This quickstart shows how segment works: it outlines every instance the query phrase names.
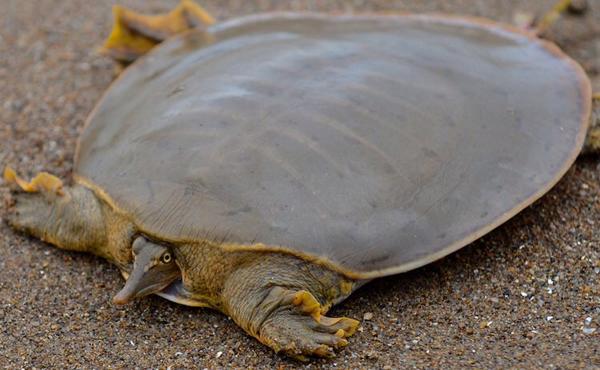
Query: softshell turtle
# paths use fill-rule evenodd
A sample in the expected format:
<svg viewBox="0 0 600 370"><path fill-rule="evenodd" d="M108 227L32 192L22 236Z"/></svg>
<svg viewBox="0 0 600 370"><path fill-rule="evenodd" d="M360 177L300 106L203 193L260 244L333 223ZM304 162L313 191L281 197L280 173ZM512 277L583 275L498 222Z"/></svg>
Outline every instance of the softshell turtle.
<svg viewBox="0 0 600 370"><path fill-rule="evenodd" d="M129 280L115 299L119 304L153 292L180 304L215 308L230 316L242 329L276 351L300 358L332 355L358 327L355 319L325 317L326 311L370 279L403 272L439 259L487 233L542 196L561 178L583 148L591 117L591 87L581 67L551 43L538 39L534 34L488 20L431 15L366 15L341 16L283 13L250 16L203 28L191 29L212 19L188 0L166 17L144 17L117 7L115 28L105 50L127 64L146 52L115 81L88 118L78 145L72 187L46 172L26 183L7 167L4 180L18 185L15 210L9 221L15 227L64 249L94 253L115 263ZM588 135L587 148L598 148L598 129Z"/></svg>

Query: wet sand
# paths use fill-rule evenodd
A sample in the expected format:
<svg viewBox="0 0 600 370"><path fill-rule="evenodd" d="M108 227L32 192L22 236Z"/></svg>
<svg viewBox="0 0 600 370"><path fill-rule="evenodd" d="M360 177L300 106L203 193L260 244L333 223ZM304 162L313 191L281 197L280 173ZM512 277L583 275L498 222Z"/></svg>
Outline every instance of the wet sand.
<svg viewBox="0 0 600 370"><path fill-rule="evenodd" d="M247 335L224 315L210 310L186 308L153 296L121 309L110 302L123 283L115 266L92 256L65 252L14 232L0 221L0 368L224 368L392 368L405 367L428 368L500 367L537 368L600 368L600 157L580 158L557 187L530 208L479 241L442 260L415 271L374 281L353 294L347 301L333 309L333 314L362 319L361 329L334 360L317 360L304 364L282 358ZM0 167L9 164L28 176L43 169L69 179L77 136L88 113L114 77L114 63L93 52L110 30L112 1L86 0L0 0ZM204 6L219 19L268 10L357 11L433 11L475 15L511 22L517 13L534 14L549 8L553 0L499 0L349 1L205 0ZM583 17L567 17L549 35L584 66L592 78L595 90L600 92L600 2L591 0L592 9ZM144 11L166 11L177 1L130 0L119 3ZM5 219L9 200L8 188L0 184L0 217Z"/></svg>

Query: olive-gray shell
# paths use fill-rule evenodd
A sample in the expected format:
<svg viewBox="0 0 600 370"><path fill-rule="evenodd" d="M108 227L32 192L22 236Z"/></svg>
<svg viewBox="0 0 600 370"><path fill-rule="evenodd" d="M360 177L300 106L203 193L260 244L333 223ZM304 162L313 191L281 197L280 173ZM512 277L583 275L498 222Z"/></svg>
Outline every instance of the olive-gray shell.
<svg viewBox="0 0 600 370"><path fill-rule="evenodd" d="M321 259L355 276L374 277L408 270L442 257L490 231L544 194L565 173L581 148L589 117L590 85L579 66L552 45L491 22L431 16L333 16L274 14L243 18L212 27L206 33L195 31L167 41L126 71L118 81L113 84L88 121L80 142L76 167L77 176L97 186L145 232L165 240L209 240L246 245L250 249L258 243Z"/></svg>

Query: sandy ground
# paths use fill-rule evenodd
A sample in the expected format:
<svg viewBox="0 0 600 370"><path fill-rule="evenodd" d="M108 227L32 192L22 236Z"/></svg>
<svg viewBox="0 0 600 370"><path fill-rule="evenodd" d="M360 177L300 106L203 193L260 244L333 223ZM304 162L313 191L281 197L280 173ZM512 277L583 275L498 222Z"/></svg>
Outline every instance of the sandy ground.
<svg viewBox="0 0 600 370"><path fill-rule="evenodd" d="M123 284L115 267L95 257L61 251L16 233L0 221L0 366L7 368L88 368L205 368L235 367L274 368L356 368L437 367L600 368L600 157L581 158L554 190L526 211L476 243L436 263L407 274L381 279L362 288L344 303L334 309L334 314L364 319L360 330L351 340L351 345L332 360L318 360L304 364L282 358L243 333L231 320L216 312L179 306L153 296L121 309L111 304L111 298ZM43 169L69 179L76 140L84 119L114 76L113 63L93 52L110 30L112 1L82 0L0 0L0 167L8 163L29 175ZM510 22L518 12L533 13L549 8L553 0L432 0L416 1L373 0L336 1L314 0L205 0L206 8L220 19L274 9L328 11L394 10L437 11L477 15ZM600 90L600 0L590 0L593 9L584 17L570 17L560 22L551 34L567 52L581 62L591 76L596 90ZM148 11L164 11L175 5L176 1L128 0L120 3ZM0 184L0 217L6 217L9 190Z"/></svg>

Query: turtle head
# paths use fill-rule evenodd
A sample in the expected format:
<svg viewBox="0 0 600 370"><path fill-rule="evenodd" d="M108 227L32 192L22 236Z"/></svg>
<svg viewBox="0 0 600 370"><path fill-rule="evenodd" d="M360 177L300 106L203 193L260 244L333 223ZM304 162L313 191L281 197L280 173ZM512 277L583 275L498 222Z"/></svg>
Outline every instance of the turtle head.
<svg viewBox="0 0 600 370"><path fill-rule="evenodd" d="M120 305L129 303L134 299L159 292L181 277L181 272L175 261L173 254L170 248L149 242L144 237L139 237L133 242L132 250L134 259L133 268L128 277L125 285L121 291L113 298L113 302Z"/></svg>

